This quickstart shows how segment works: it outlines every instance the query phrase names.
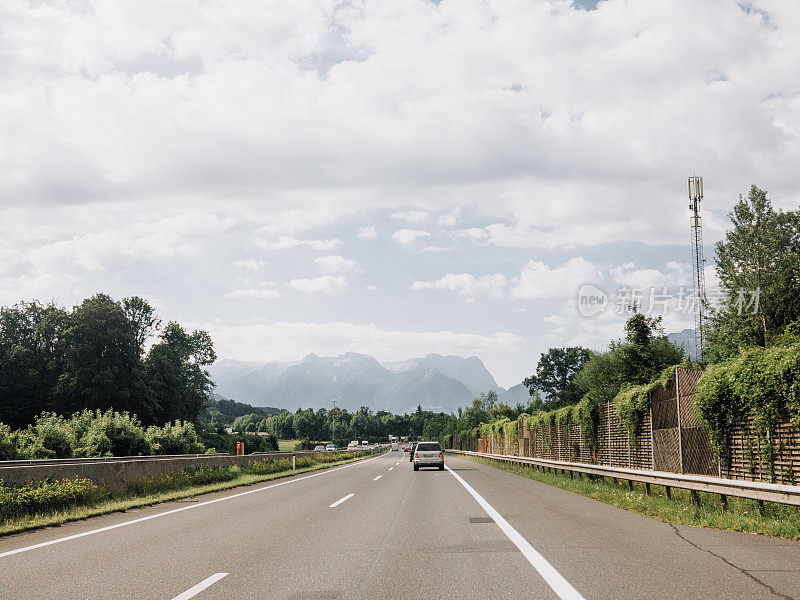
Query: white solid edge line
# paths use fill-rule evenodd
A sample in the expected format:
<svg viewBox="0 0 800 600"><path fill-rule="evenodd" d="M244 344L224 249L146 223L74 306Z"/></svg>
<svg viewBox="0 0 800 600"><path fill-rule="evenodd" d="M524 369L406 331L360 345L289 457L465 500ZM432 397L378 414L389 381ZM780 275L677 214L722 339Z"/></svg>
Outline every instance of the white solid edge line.
<svg viewBox="0 0 800 600"><path fill-rule="evenodd" d="M389 471L393 470L393 467L391 467L388 469Z"/></svg>
<svg viewBox="0 0 800 600"><path fill-rule="evenodd" d="M382 477L382 475L379 475L374 478L373 477L373 481L376 481Z"/></svg>
<svg viewBox="0 0 800 600"><path fill-rule="evenodd" d="M544 557L532 547L530 543L520 534L476 491L462 478L449 467L445 467L475 499L509 539L515 544L529 562L539 573L558 596L563 600L585 600Z"/></svg>
<svg viewBox="0 0 800 600"><path fill-rule="evenodd" d="M349 499L355 495L354 493L351 493L338 500L330 505L329 504L329 508L333 508L336 507Z"/></svg>
<svg viewBox="0 0 800 600"><path fill-rule="evenodd" d="M115 529L169 515L186 511L251 494L331 473L336 471L354 466L360 465L384 456L380 455L375 457L341 466L322 470L296 479L291 479L252 490L238 493L232 495L182 507L116 524L32 545L0 553L1 558L71 540Z"/></svg>
<svg viewBox="0 0 800 600"><path fill-rule="evenodd" d="M228 573L216 573L172 599L173 600L188 600L218 581L228 575Z"/></svg>

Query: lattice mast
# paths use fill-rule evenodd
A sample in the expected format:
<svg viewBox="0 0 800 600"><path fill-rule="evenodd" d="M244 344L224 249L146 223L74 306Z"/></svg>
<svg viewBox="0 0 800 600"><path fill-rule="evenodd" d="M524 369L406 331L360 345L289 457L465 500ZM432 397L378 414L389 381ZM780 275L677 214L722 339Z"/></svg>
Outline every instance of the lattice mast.
<svg viewBox="0 0 800 600"><path fill-rule="evenodd" d="M689 208L691 212L690 221L693 273L693 282L695 299L695 357L697 361L702 361L704 344L704 325L707 303L704 272L705 260L703 253L702 223L699 211L701 202L703 198L703 177L693 176L688 179Z"/></svg>

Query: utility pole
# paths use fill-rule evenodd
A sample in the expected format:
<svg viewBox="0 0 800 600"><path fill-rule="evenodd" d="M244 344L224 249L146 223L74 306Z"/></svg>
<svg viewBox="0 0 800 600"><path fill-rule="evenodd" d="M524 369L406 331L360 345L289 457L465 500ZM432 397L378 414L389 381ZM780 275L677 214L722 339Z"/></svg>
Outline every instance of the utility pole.
<svg viewBox="0 0 800 600"><path fill-rule="evenodd" d="M692 246L693 280L695 299L695 358L698 362L703 360L705 311L707 302L704 276L705 260L703 253L702 223L699 211L701 202L703 198L703 177L693 176L688 179L689 208L691 212L690 221L691 242Z"/></svg>

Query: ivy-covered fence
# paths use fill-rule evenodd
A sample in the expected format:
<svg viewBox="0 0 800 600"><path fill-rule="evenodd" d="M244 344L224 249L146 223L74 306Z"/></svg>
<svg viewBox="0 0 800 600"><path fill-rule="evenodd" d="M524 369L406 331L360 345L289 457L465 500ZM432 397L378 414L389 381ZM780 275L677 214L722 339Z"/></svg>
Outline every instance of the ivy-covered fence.
<svg viewBox="0 0 800 600"><path fill-rule="evenodd" d="M478 451L478 438L486 438L488 452L629 468L650 469L795 484L800 482L800 350L795 356L784 347L779 351L772 349L757 349L703 372L683 367L670 367L652 384L626 387L612 402L597 402L587 395L578 405L530 416L525 414L515 421L503 420L481 426L465 434L452 436L452 448Z"/></svg>
<svg viewBox="0 0 800 600"><path fill-rule="evenodd" d="M732 358L709 367L698 382L695 403L699 414L708 425L712 445L718 457L720 474L727 477L793 484L800 483L800 345L748 348Z"/></svg>

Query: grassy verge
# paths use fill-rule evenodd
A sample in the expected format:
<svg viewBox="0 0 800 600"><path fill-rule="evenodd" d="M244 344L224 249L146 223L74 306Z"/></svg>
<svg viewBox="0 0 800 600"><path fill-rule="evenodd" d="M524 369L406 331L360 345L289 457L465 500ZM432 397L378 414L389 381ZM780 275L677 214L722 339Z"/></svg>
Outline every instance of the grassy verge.
<svg viewBox="0 0 800 600"><path fill-rule="evenodd" d="M112 493L86 480L56 482L11 488L3 488L0 481L0 536L87 518L225 490L341 465L361 460L380 451L321 456L318 461L307 457L297 458L297 470L291 471L291 460L262 460L243 467L234 466L195 469L139 480L132 483L125 492Z"/></svg>
<svg viewBox="0 0 800 600"><path fill-rule="evenodd" d="M767 535L791 539L800 540L800 508L772 503L765 503L763 516L759 512L757 502L752 500L728 497L728 511L721 512L719 495L699 492L697 506L691 503L689 491L672 488L672 498L667 498L663 487L651 484L651 495L646 494L644 484L634 483L633 491L629 491L627 483L620 480L619 484L607 479L572 478L568 476L519 467L485 458L466 455L451 455L484 464L556 487L583 495L608 504L665 522L675 524L709 527Z"/></svg>
<svg viewBox="0 0 800 600"><path fill-rule="evenodd" d="M295 451L296 447L301 441L300 439L288 439L284 440L279 438L278 443L278 451L284 452Z"/></svg>

